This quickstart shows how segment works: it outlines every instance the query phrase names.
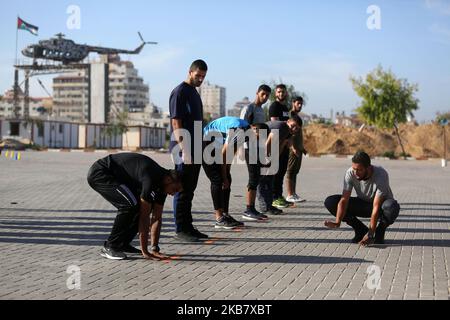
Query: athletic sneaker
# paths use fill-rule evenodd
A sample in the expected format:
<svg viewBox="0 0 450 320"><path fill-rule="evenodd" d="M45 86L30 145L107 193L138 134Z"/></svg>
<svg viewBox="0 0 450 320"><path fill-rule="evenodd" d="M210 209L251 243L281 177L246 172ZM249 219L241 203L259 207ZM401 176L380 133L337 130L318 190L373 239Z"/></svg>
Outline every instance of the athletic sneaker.
<svg viewBox="0 0 450 320"><path fill-rule="evenodd" d="M224 229L229 230L233 229L237 227L237 225L233 223L228 219L224 216L222 216L217 222L216 220L215 227L217 229Z"/></svg>
<svg viewBox="0 0 450 320"><path fill-rule="evenodd" d="M181 231L183 232L177 232L175 236L175 238L181 241L190 243L194 243L199 242L199 238L191 234L191 232L187 232Z"/></svg>
<svg viewBox="0 0 450 320"><path fill-rule="evenodd" d="M122 252L116 250L112 248L103 247L100 254L101 256L111 260L123 260L127 258L126 254Z"/></svg>
<svg viewBox="0 0 450 320"><path fill-rule="evenodd" d="M230 222L234 224L235 224L236 227L243 227L246 225L242 222L238 221L232 217L232 216L227 213L224 213L223 215L225 218L226 219Z"/></svg>
<svg viewBox="0 0 450 320"><path fill-rule="evenodd" d="M267 211L263 212L270 215L279 215L283 214L283 211L274 207L270 207Z"/></svg>
<svg viewBox="0 0 450 320"><path fill-rule="evenodd" d="M197 230L198 229L193 228L190 232L193 236L198 238L199 239L208 239L209 237L208 235L204 234Z"/></svg>
<svg viewBox="0 0 450 320"><path fill-rule="evenodd" d="M289 207L289 203L282 197L279 198L273 201L272 206L277 208L280 209L286 208Z"/></svg>
<svg viewBox="0 0 450 320"><path fill-rule="evenodd" d="M304 199L303 199L296 194L295 194L291 196L288 196L286 199L287 202L294 203L302 203L307 201Z"/></svg>
<svg viewBox="0 0 450 320"><path fill-rule="evenodd" d="M259 215L260 220L268 220L269 218L268 216L262 213L258 212L258 217Z"/></svg>
<svg viewBox="0 0 450 320"><path fill-rule="evenodd" d="M243 218L247 220L254 221L261 221L266 220L269 218L265 215L264 215L256 210L257 209L251 208L253 209L247 209L244 213L242 217Z"/></svg>
<svg viewBox="0 0 450 320"><path fill-rule="evenodd" d="M135 254L140 254L142 253L141 250L134 247L129 244L124 246L117 250L124 253Z"/></svg>
<svg viewBox="0 0 450 320"><path fill-rule="evenodd" d="M250 221L261 221L263 220L261 216L250 210L246 210L242 216L243 219Z"/></svg>

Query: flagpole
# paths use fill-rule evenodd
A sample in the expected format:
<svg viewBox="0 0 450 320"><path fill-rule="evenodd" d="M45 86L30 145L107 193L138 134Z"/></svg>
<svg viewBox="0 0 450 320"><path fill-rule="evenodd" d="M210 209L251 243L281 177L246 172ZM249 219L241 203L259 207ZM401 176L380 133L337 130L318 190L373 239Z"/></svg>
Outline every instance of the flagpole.
<svg viewBox="0 0 450 320"><path fill-rule="evenodd" d="M16 52L15 65L19 64L18 63L18 33L19 29L18 26L19 16L17 16L16 27Z"/></svg>

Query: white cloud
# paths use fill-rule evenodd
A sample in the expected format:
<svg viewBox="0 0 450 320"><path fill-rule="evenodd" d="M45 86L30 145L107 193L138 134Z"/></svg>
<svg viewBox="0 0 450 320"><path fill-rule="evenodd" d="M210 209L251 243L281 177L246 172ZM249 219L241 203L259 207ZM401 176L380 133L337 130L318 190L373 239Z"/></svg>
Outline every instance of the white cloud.
<svg viewBox="0 0 450 320"><path fill-rule="evenodd" d="M450 15L450 1L446 0L425 0L425 4L428 9L431 9L437 11L441 14L446 15Z"/></svg>

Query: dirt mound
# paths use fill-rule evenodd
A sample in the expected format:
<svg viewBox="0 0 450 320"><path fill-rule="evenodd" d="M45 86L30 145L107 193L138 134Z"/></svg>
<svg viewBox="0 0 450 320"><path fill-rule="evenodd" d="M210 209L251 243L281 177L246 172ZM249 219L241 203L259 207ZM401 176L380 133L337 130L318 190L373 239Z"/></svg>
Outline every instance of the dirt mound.
<svg viewBox="0 0 450 320"><path fill-rule="evenodd" d="M328 154L349 155L353 154L359 150L364 150L372 156L382 156L389 152L394 153L398 156L402 151L394 130L382 130L370 127L367 127L360 132L358 129L339 126L329 126L316 124L312 124L304 127L305 147L311 155L321 155ZM432 124L418 126L414 125L400 125L399 130L400 134L406 153L416 158L441 158L444 152L443 133L443 129L441 126ZM447 142L447 154L450 155L450 127L446 126Z"/></svg>

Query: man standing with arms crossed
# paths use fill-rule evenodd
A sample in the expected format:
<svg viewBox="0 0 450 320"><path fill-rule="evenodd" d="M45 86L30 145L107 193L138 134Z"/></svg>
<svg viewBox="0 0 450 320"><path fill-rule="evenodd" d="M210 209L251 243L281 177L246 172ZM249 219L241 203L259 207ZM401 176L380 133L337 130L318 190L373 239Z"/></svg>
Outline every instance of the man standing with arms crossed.
<svg viewBox="0 0 450 320"><path fill-rule="evenodd" d="M208 69L207 64L202 60L197 60L192 63L187 80L182 83L173 90L170 97L171 141L170 149L172 153L172 157L176 159L180 154L182 158L181 163L176 163L176 170L183 173L182 185L184 190L175 195L173 204L176 230L176 238L185 242L197 242L201 239L206 239L209 237L193 227L192 208L192 202L197 185L201 167L201 158L199 163L194 163L194 155L195 137L194 132L195 124L199 125L202 130L203 116L203 106L201 98L196 89L201 86L206 76ZM200 130L200 136L196 138L202 140L202 134ZM183 133L190 134L183 137ZM196 141L201 145L203 141Z"/></svg>

